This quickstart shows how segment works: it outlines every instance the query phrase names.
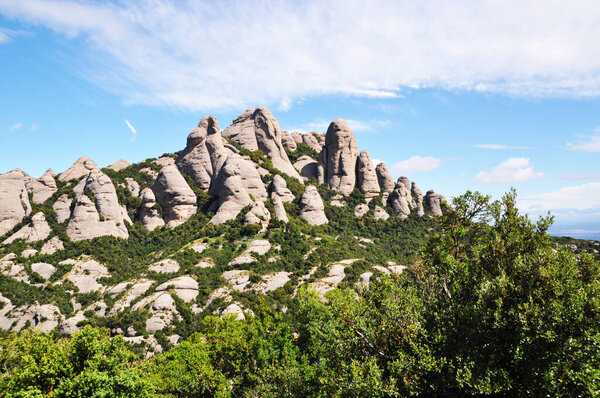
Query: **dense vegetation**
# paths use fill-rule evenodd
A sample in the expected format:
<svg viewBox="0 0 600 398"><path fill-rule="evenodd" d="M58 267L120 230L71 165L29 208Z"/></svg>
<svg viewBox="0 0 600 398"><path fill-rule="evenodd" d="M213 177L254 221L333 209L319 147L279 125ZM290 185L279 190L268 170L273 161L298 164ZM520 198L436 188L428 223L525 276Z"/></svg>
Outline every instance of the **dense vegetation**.
<svg viewBox="0 0 600 398"><path fill-rule="evenodd" d="M350 252L371 262L411 255L415 264L398 276L377 275L366 290L350 283L327 294L324 302L305 285L292 300L287 294L288 312L275 311L273 296L252 297L255 316L245 321L210 316L194 317L180 301L178 308L183 315L183 343L151 358L143 360L125 346L121 336L110 338L107 329L87 327L69 339L28 331L8 334L0 343L0 395L8 397L172 397L239 396L294 397L317 396L371 397L400 396L597 396L600 392L600 263L592 255L572 253L567 247L558 246L546 233L552 218L542 218L534 223L516 210L514 192L495 202L482 195L470 192L454 201L454 210L445 214L419 253L405 253L393 236L407 226L394 219L376 225L367 219L355 219L347 225L348 234L331 239L327 228L339 231L336 222L349 222L345 208L328 208L331 225L312 229L296 220L285 226L273 225L269 238L283 246L279 268L294 270L320 264L320 257L343 258ZM379 253L370 253L350 237L358 229L362 235L385 240L398 247ZM201 218L196 226L208 238L218 240L227 247L227 234L240 234L234 223L210 229ZM305 261L300 258L307 232L321 236L323 244ZM255 273L269 268L270 263L259 261L251 266ZM126 248L126 241L117 240L105 244L116 245L115 254ZM348 270L348 277L362 271L358 262L354 271ZM112 264L107 251L105 261ZM230 242L231 252L238 250ZM150 242L157 238L148 233Z"/></svg>

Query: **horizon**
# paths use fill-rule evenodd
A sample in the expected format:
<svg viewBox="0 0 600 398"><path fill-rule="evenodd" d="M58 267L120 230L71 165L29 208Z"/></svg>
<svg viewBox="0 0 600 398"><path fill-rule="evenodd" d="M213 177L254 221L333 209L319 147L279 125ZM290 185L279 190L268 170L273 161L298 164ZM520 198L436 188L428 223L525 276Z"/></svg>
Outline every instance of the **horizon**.
<svg viewBox="0 0 600 398"><path fill-rule="evenodd" d="M367 150L375 161L385 161L395 178L405 174L425 190L432 188L449 198L473 189L497 198L514 186L518 191L520 209L534 217L550 211L557 217L550 234L600 240L600 48L594 42L600 35L600 4L588 2L565 8L560 2L504 5L480 4L467 9L454 3L428 2L423 4L376 2L367 7L331 2L312 4L261 2L251 7L240 3L151 2L132 5L122 2L0 0L0 62L2 66L0 134L4 154L0 160L0 174L18 167L36 178L49 167L60 173L81 156L88 156L102 167L124 157L133 163L185 148L186 136L207 113L216 116L223 131L245 108L269 107L284 131L325 131L331 119L344 118L356 136L360 150Z"/></svg>

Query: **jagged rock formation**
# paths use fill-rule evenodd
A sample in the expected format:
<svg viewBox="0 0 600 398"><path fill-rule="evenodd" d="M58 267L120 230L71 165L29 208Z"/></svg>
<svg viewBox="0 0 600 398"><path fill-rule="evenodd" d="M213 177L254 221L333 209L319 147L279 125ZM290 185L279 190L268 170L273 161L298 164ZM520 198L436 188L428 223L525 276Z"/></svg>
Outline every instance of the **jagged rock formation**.
<svg viewBox="0 0 600 398"><path fill-rule="evenodd" d="M57 191L57 187L56 182L54 178L55 172L51 169L49 169L38 179L33 178L26 175L26 186L28 191L32 193L32 201L40 204L44 202L51 197L53 193Z"/></svg>
<svg viewBox="0 0 600 398"><path fill-rule="evenodd" d="M309 133L307 134L303 134L302 137L302 142L317 152L321 152L323 145L319 143L319 142L313 133Z"/></svg>
<svg viewBox="0 0 600 398"><path fill-rule="evenodd" d="M383 192L391 193L395 188L395 184L393 178L386 165L382 162L377 165L375 169L377 174L378 182L380 187Z"/></svg>
<svg viewBox="0 0 600 398"><path fill-rule="evenodd" d="M142 204L140 211L139 216L141 222L144 227L150 231L152 231L157 228L166 225L158 210L156 207L156 201L154 193L150 188L146 188L141 192Z"/></svg>
<svg viewBox="0 0 600 398"><path fill-rule="evenodd" d="M260 107L255 109L250 109L245 112L234 120L233 124L223 131L223 136L236 142L251 151L260 150L272 161L274 167L290 176L301 180L299 175L290 162L282 143L282 131L277 121L268 109Z"/></svg>
<svg viewBox="0 0 600 398"><path fill-rule="evenodd" d="M276 195L284 202L292 202L295 198L292 192L287 188L287 184L283 177L279 175L275 175L270 185L270 191L272 195Z"/></svg>
<svg viewBox="0 0 600 398"><path fill-rule="evenodd" d="M291 134L290 134L286 131L282 131L281 141L284 148L289 150L292 151L296 151L297 149L297 144Z"/></svg>
<svg viewBox="0 0 600 398"><path fill-rule="evenodd" d="M182 224L195 214L197 210L196 203L197 199L193 191L187 183L175 165L167 165L162 168L151 188L155 196L156 200L161 206L165 214L164 218L166 225L172 228Z"/></svg>
<svg viewBox="0 0 600 398"><path fill-rule="evenodd" d="M411 207L411 210L415 210L417 211L417 215L421 217L425 214L424 212L423 199L423 195L421 191L417 186L415 182L413 181L411 185L411 193L412 199L410 207Z"/></svg>
<svg viewBox="0 0 600 398"><path fill-rule="evenodd" d="M435 216L439 216L443 215L442 201L443 202L447 201L443 195L435 193L435 190L429 190L426 194L424 199L426 208L432 212Z"/></svg>
<svg viewBox="0 0 600 398"><path fill-rule="evenodd" d="M95 170L99 170L95 163L89 158L84 155L76 160L72 166L59 175L58 179L63 182L65 181L78 180L83 177L87 176L90 172Z"/></svg>
<svg viewBox="0 0 600 398"><path fill-rule="evenodd" d="M271 214L266 207L263 201L258 200L254 202L249 212L245 216L244 221L244 225L255 224L261 225L263 230L266 229L271 218Z"/></svg>
<svg viewBox="0 0 600 398"><path fill-rule="evenodd" d="M71 207L73 200L66 194L62 194L53 205L53 209L57 216L57 222L61 223L69 219L71 215Z"/></svg>
<svg viewBox="0 0 600 398"><path fill-rule="evenodd" d="M320 225L329 223L324 211L324 205L316 187L312 185L306 186L306 188L301 198L301 206L300 217L304 218L310 225Z"/></svg>
<svg viewBox="0 0 600 398"><path fill-rule="evenodd" d="M274 207L275 217L279 220L287 223L289 220L285 207L282 200L279 196L272 194L271 196L271 200Z"/></svg>
<svg viewBox="0 0 600 398"><path fill-rule="evenodd" d="M24 239L29 242L34 242L44 240L50 235L51 229L47 222L45 217L42 212L37 212L32 218L30 223L22 228L4 241L3 243L6 244L12 243L15 239Z"/></svg>
<svg viewBox="0 0 600 398"><path fill-rule="evenodd" d="M380 194L380 189L378 181L378 177L368 152L363 150L359 155L356 168L357 178L357 186L367 199L367 201Z"/></svg>
<svg viewBox="0 0 600 398"><path fill-rule="evenodd" d="M401 218L407 218L410 213L410 208L409 204L412 200L411 195L410 188L409 190L410 182L407 187L407 185L403 179L404 178L400 176L394 190L390 194L388 198L388 202L393 209L398 213Z"/></svg>
<svg viewBox="0 0 600 398"><path fill-rule="evenodd" d="M105 167L107 168L117 172L126 168L130 166L130 162L126 159L121 159Z"/></svg>
<svg viewBox="0 0 600 398"><path fill-rule="evenodd" d="M355 137L353 133L349 128L344 120L340 119L336 119L330 124L326 134L325 145L320 154L318 162L318 180L319 184L326 185L331 189L337 190L344 195L350 194L355 187L356 177L356 165L358 154L358 149Z"/></svg>
<svg viewBox="0 0 600 398"><path fill-rule="evenodd" d="M129 177L125 178L126 182L126 186L129 191L133 197L139 197L140 195L140 185L132 178Z"/></svg>
<svg viewBox="0 0 600 398"><path fill-rule="evenodd" d="M19 169L15 169L7 173L0 175L0 236L5 234L17 225L25 216L30 214L31 208L25 183L26 179L24 173Z"/></svg>

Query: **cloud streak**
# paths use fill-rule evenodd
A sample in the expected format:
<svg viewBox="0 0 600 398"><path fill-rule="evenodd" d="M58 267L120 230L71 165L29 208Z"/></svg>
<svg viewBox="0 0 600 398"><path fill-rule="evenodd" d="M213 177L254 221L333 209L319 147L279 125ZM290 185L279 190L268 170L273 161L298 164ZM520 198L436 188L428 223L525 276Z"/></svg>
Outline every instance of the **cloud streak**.
<svg viewBox="0 0 600 398"><path fill-rule="evenodd" d="M600 196L600 182L592 182L576 186L567 186L555 191L541 194L519 200L520 206L527 211L539 211L573 209L574 210L587 210L600 209L600 203L598 199Z"/></svg>
<svg viewBox="0 0 600 398"><path fill-rule="evenodd" d="M391 168L392 172L396 175L407 175L418 172L426 171L430 171L439 168L441 165L441 159L430 156L421 156L417 155L403 161L394 164Z"/></svg>
<svg viewBox="0 0 600 398"><path fill-rule="evenodd" d="M480 149L499 150L512 150L514 149L517 150L519 149L528 150L533 148L526 146L512 146L500 144L477 144L473 146Z"/></svg>
<svg viewBox="0 0 600 398"><path fill-rule="evenodd" d="M600 3L592 0L579 0L576 7L564 7L564 2L553 0L486 2L473 2L467 7L461 2L359 1L281 2L264 0L256 2L164 1L100 3L92 0L0 0L0 13L5 17L48 28L66 38L84 38L73 42L73 57L84 54L83 76L123 98L125 103L173 107L192 110L218 109L280 103L283 110L299 98L332 94L376 98L394 98L409 90L431 87L453 90L469 90L521 96L600 96L600 50L598 46Z"/></svg>
<svg viewBox="0 0 600 398"><path fill-rule="evenodd" d="M580 151L593 152L600 152L600 128L597 128L595 131L596 134L591 136L587 135L583 135L580 137L585 139L573 143L571 142L566 145L567 149Z"/></svg>
<svg viewBox="0 0 600 398"><path fill-rule="evenodd" d="M12 132L16 131L22 128L23 127L23 123L22 122L18 122L11 126L9 130Z"/></svg>
<svg viewBox="0 0 600 398"><path fill-rule="evenodd" d="M529 158L522 157L524 158L510 158L500 164L489 171L480 171L473 179L474 183L495 184L500 184L516 182L522 182L545 176L544 173L535 171L531 163Z"/></svg>
<svg viewBox="0 0 600 398"><path fill-rule="evenodd" d="M130 131L131 131L132 135L131 139L129 140L133 143L134 141L135 143L137 131L131 123L126 119L125 118L125 122Z"/></svg>

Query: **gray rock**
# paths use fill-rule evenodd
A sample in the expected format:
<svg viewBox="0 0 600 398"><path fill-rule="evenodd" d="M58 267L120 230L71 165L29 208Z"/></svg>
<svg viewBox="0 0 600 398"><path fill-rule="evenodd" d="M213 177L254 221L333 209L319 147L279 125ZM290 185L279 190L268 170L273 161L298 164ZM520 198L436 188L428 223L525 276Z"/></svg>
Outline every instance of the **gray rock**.
<svg viewBox="0 0 600 398"><path fill-rule="evenodd" d="M271 215L263 201L259 200L255 201L250 210L245 216L244 225L256 224L260 224L265 230L268 225Z"/></svg>
<svg viewBox="0 0 600 398"><path fill-rule="evenodd" d="M302 139L304 144L305 144L318 153L322 150L323 145L319 143L319 142L315 136L309 133L310 134L303 134Z"/></svg>
<svg viewBox="0 0 600 398"><path fill-rule="evenodd" d="M326 134L326 140L325 145L320 154L318 165L318 178L319 184L327 185L331 189L338 190L342 195L347 195L351 193L355 186L356 178L356 166L358 154L358 149L355 137L353 133L347 125L345 121L341 119L336 119L330 124Z"/></svg>
<svg viewBox="0 0 600 398"><path fill-rule="evenodd" d="M389 215L383 208L379 206L375 206L373 216L375 220L381 220L379 219L387 220L389 217Z"/></svg>
<svg viewBox="0 0 600 398"><path fill-rule="evenodd" d="M365 204L360 204L356 206L354 210L354 213L356 217L362 217L369 212L369 207Z"/></svg>
<svg viewBox="0 0 600 398"><path fill-rule="evenodd" d="M298 144L303 143L303 134L299 133L301 132L296 131L291 134L291 136L295 143Z"/></svg>
<svg viewBox="0 0 600 398"><path fill-rule="evenodd" d="M167 291L169 288L173 288L176 295L186 302L190 302L196 298L199 292L198 283L194 279L189 276L183 276L168 281L158 286L156 289L157 292Z"/></svg>
<svg viewBox="0 0 600 398"><path fill-rule="evenodd" d="M271 193L271 200L274 207L275 217L277 219L284 222L289 222L289 219L282 200L279 196L273 193L272 195Z"/></svg>
<svg viewBox="0 0 600 398"><path fill-rule="evenodd" d="M291 191L287 188L287 184L284 178L279 175L275 175L270 185L270 190L271 194L275 194L281 198L282 202L294 202L295 197Z"/></svg>
<svg viewBox="0 0 600 398"><path fill-rule="evenodd" d="M57 251L65 249L63 243L58 236L55 236L45 243L42 247L40 253L43 254L52 254L56 252Z"/></svg>
<svg viewBox="0 0 600 398"><path fill-rule="evenodd" d="M407 190L410 190L411 188L411 184L409 179L405 176L400 176L397 181L397 185L400 184L404 186ZM396 185L395 189L397 187Z"/></svg>
<svg viewBox="0 0 600 398"><path fill-rule="evenodd" d="M307 155L304 155L298 158L294 166L298 171L300 175L306 179L317 178L318 176L318 162Z"/></svg>
<svg viewBox="0 0 600 398"><path fill-rule="evenodd" d="M407 218L410 213L410 208L409 204L412 199L410 190L399 180L394 191L391 192L388 198L388 203L400 216L400 218Z"/></svg>
<svg viewBox="0 0 600 398"><path fill-rule="evenodd" d="M25 174L19 169L15 169L7 173L0 175L0 237L12 229L26 216L30 214L31 208L25 184Z"/></svg>
<svg viewBox="0 0 600 398"><path fill-rule="evenodd" d="M73 261L65 260L59 264L73 264L72 270L67 273L66 278L72 282L78 288L81 293L87 293L103 289L103 286L97 281L99 279L110 276L106 267L94 260L89 260L81 259L83 260Z"/></svg>
<svg viewBox="0 0 600 398"><path fill-rule="evenodd" d="M139 211L139 217L141 222L144 227L150 231L152 231L157 228L166 225L158 210L156 207L156 201L155 196L153 192L150 188L145 188L141 194L142 201L142 205Z"/></svg>
<svg viewBox="0 0 600 398"><path fill-rule="evenodd" d="M61 223L69 219L71 215L71 207L73 200L66 194L62 194L56 201L53 205L53 209L57 216L57 222Z"/></svg>
<svg viewBox="0 0 600 398"><path fill-rule="evenodd" d="M35 179L26 175L26 184L27 190L33 194L32 198L33 202L42 204L44 202L49 198L57 191L57 187L56 182L54 178L55 173L49 168L39 179Z"/></svg>
<svg viewBox="0 0 600 398"><path fill-rule="evenodd" d="M234 120L233 124L223 131L223 136L236 142L251 151L260 150L272 161L274 167L290 176L301 180L299 175L290 162L282 143L282 131L277 121L269 110L265 108L260 107L253 110L251 108Z"/></svg>
<svg viewBox="0 0 600 398"><path fill-rule="evenodd" d="M293 137L286 131L282 131L281 141L284 148L289 150L292 151L296 151L297 149L297 144Z"/></svg>
<svg viewBox="0 0 600 398"><path fill-rule="evenodd" d="M300 217L305 219L310 225L320 225L329 223L324 211L324 205L316 187L312 185L306 186L306 189L302 196L300 205L301 205Z"/></svg>
<svg viewBox="0 0 600 398"><path fill-rule="evenodd" d="M386 165L382 162L377 165L375 169L376 171L379 185L382 191L390 193L395 189L395 184L393 178Z"/></svg>
<svg viewBox="0 0 600 398"><path fill-rule="evenodd" d="M84 156L77 159L73 165L62 173L60 175L58 178L61 181L70 181L75 179L77 180L90 174L91 171L99 170L95 163L89 158Z"/></svg>
<svg viewBox="0 0 600 398"><path fill-rule="evenodd" d="M126 331L127 338L128 337L133 337L137 335L137 333L134 327L133 326L129 326Z"/></svg>
<svg viewBox="0 0 600 398"><path fill-rule="evenodd" d="M238 304L234 303L232 303L221 312L221 318L223 318L234 315L236 320L241 321L245 320L245 318L246 318L242 309Z"/></svg>
<svg viewBox="0 0 600 398"><path fill-rule="evenodd" d="M129 177L125 178L127 188L133 197L139 197L140 195L140 185L132 178Z"/></svg>
<svg viewBox="0 0 600 398"><path fill-rule="evenodd" d="M159 273L173 273L178 271L180 267L176 261L172 259L164 259L153 264L149 266L149 270Z"/></svg>
<svg viewBox="0 0 600 398"><path fill-rule="evenodd" d="M367 200L379 195L380 191L377 174L374 167L368 152L363 150L361 151L358 159L356 168L357 178L357 186L365 196Z"/></svg>
<svg viewBox="0 0 600 398"><path fill-rule="evenodd" d="M440 194L436 194L434 190L429 190L426 194L424 199L425 207L435 216L439 216L443 215L443 209L442 202L447 202L444 196Z"/></svg>
<svg viewBox="0 0 600 398"><path fill-rule="evenodd" d="M33 256L39 252L35 249L26 249L21 253L21 257L26 258L32 257Z"/></svg>
<svg viewBox="0 0 600 398"><path fill-rule="evenodd" d="M126 159L121 159L105 167L107 168L117 172L126 168L130 166L130 162Z"/></svg>
<svg viewBox="0 0 600 398"><path fill-rule="evenodd" d="M56 270L56 269L52 264L44 263L35 263L31 265L31 267L32 271L38 274L47 280L48 279L53 275Z"/></svg>
<svg viewBox="0 0 600 398"><path fill-rule="evenodd" d="M6 244L12 243L15 239L24 239L29 242L33 242L37 241L44 240L50 235L51 229L47 222L45 217L42 212L37 212L32 218L30 223L22 228L4 241L3 243Z"/></svg>
<svg viewBox="0 0 600 398"><path fill-rule="evenodd" d="M417 187L415 182L412 182L411 187L411 193L412 199L410 207L414 211L415 209L419 217L424 216L423 197L424 199L423 194L421 190Z"/></svg>
<svg viewBox="0 0 600 398"><path fill-rule="evenodd" d="M175 165L169 165L162 168L151 188L155 196L156 200L162 207L165 213L165 219L166 225L172 228L182 224L195 214L197 210L196 203L197 199L193 191L189 186Z"/></svg>

